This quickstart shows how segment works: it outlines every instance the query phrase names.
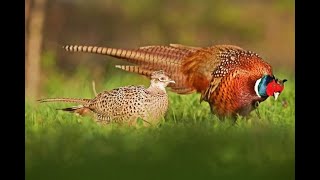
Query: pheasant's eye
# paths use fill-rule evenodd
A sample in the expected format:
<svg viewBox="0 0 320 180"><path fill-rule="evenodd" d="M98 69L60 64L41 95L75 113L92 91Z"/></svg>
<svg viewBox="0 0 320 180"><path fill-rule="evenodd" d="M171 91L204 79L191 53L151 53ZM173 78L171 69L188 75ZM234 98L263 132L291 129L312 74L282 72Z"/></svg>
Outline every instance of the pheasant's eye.
<svg viewBox="0 0 320 180"><path fill-rule="evenodd" d="M165 79L166 78L162 77L158 79L161 81L164 81Z"/></svg>

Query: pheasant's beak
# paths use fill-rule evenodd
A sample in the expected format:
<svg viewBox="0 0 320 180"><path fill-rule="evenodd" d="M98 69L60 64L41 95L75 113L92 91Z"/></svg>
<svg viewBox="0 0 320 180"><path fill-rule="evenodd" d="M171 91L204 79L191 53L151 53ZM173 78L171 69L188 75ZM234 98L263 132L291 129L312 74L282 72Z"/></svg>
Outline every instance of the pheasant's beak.
<svg viewBox="0 0 320 180"><path fill-rule="evenodd" d="M276 101L280 93L278 92L274 92L274 97Z"/></svg>
<svg viewBox="0 0 320 180"><path fill-rule="evenodd" d="M174 80L170 80L167 82L171 83L175 83L175 81Z"/></svg>

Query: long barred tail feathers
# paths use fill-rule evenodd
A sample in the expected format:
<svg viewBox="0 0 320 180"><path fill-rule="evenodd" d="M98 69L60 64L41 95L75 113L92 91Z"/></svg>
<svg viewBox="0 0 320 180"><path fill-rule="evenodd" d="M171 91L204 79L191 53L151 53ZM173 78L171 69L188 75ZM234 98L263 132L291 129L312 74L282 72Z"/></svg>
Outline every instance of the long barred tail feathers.
<svg viewBox="0 0 320 180"><path fill-rule="evenodd" d="M183 59L196 51L197 51L201 48L175 44L170 44L170 46L148 46L140 47L136 49L120 49L104 47L95 46L75 45L67 45L62 47L67 51L74 52L79 52L92 53L106 55L117 58L126 60L136 65L116 65L116 69L117 68L130 72L137 73L149 77L153 71L162 70L170 76L174 81L175 79L176 84L169 84L169 86L173 88L172 90L176 91L180 94L190 93L194 91L194 89L189 87L186 83L185 75L181 72L181 68L183 63Z"/></svg>
<svg viewBox="0 0 320 180"><path fill-rule="evenodd" d="M168 67L166 68L177 66L181 66L181 59L193 51L186 49L181 49L173 47L167 46L149 46L141 47L137 49L122 49L103 47L96 46L74 45L67 45L62 48L70 52L78 52L93 53L97 54L106 55L117 58L126 60L129 62L139 65L150 65L153 67L159 66L160 67Z"/></svg>
<svg viewBox="0 0 320 180"><path fill-rule="evenodd" d="M157 70L152 70L146 67L137 66L127 65L117 65L114 67L121 69L125 71L131 72L143 75L149 77L151 76L152 72L156 71Z"/></svg>

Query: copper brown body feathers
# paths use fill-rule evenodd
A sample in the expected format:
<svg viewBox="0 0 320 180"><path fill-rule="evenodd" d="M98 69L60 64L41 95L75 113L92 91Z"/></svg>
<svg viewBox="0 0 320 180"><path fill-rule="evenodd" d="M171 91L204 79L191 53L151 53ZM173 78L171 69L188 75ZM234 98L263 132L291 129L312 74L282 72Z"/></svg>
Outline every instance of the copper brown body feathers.
<svg viewBox="0 0 320 180"><path fill-rule="evenodd" d="M73 52L84 52L101 54L123 59L134 64L129 66L122 65L117 67L126 71L132 72L147 76L148 72L163 69L176 83L170 84L171 90L179 94L186 94L196 92L201 93L201 100L207 101L210 105L212 112L221 117L239 114L245 116L249 114L255 107L255 103L264 101L267 97L259 97L254 90L255 82L264 75L268 75L272 76L272 70L271 66L255 53L250 51L245 50L237 46L229 45L217 45L209 47L195 47L176 44L170 44L170 46L148 46L135 49L120 49L90 46L64 46L65 50Z"/></svg>

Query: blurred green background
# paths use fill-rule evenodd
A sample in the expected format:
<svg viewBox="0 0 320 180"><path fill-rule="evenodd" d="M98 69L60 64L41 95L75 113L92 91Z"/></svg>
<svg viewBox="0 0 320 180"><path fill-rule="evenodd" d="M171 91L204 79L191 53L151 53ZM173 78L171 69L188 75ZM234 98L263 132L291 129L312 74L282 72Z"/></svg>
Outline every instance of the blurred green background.
<svg viewBox="0 0 320 180"><path fill-rule="evenodd" d="M178 1L164 0L93 0L89 1L83 0L26 0L29 10L27 11L26 22L32 20L32 9L35 5L34 1L43 1L43 25L38 34L42 36L39 47L39 73L32 70L31 81L35 78L41 77L35 84L37 91L34 96L47 95L46 91L42 89L52 68L48 63L53 63L59 73L68 76L73 75L79 66L87 69L94 79L98 82L104 77L109 75L108 68L114 69L112 65L123 62L104 56L77 53L73 54L63 51L61 47L66 44L84 44L123 48L134 48L149 45L166 45L170 43L177 43L195 46L209 46L217 44L230 44L237 45L257 53L272 65L275 71L280 70L294 72L295 58L294 53L295 49L294 42L294 0L242 0L238 1L214 0L182 0ZM29 26L30 24L26 23L26 53L36 49L27 43L32 29L40 25ZM48 58L53 58L53 62L49 62ZM26 70L28 74L28 65Z"/></svg>
<svg viewBox="0 0 320 180"><path fill-rule="evenodd" d="M187 0L174 1L168 0L26 0L26 42L26 101L25 105L26 179L188 179L282 179L294 179L295 87L294 69L295 65L295 35L294 31L295 5L293 0L199 0L195 1ZM37 104L34 99L45 97L78 97L89 98L93 97L91 81L95 80L97 92L126 85L149 84L147 78L113 68L117 64L127 64L123 61L100 55L66 52L61 47L66 44L93 45L121 48L135 48L148 45L166 45L170 43L176 43L194 46L209 46L219 44L232 44L257 53L273 66L274 73L281 79L288 79L285 89L277 102L270 98L259 106L260 119L254 111L249 119L239 119L237 127L221 122L211 113L207 103L199 103L199 93L183 96L169 92L170 107L164 122L159 127L147 128L120 127L114 124L107 127L97 126L91 119L54 110L71 104Z"/></svg>

